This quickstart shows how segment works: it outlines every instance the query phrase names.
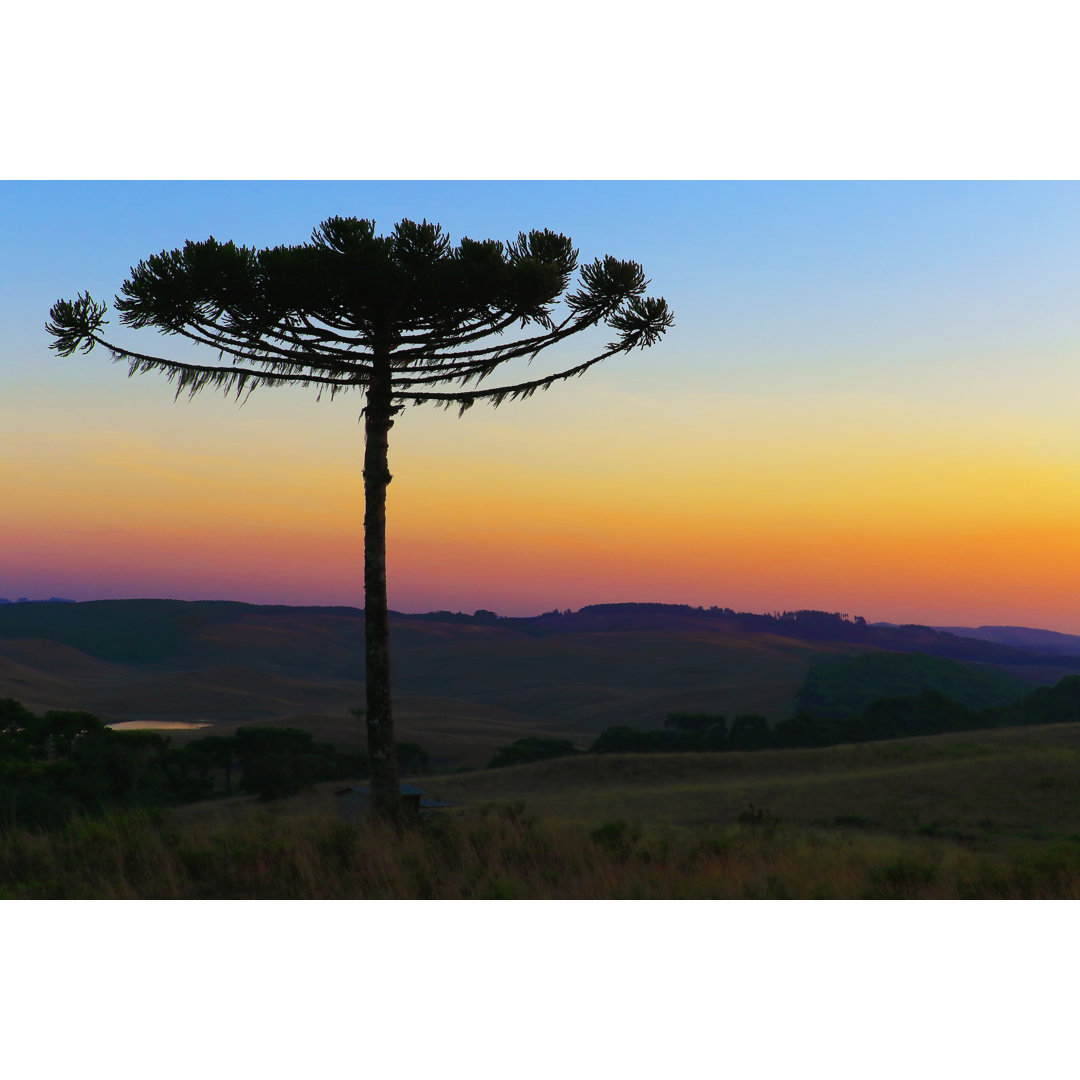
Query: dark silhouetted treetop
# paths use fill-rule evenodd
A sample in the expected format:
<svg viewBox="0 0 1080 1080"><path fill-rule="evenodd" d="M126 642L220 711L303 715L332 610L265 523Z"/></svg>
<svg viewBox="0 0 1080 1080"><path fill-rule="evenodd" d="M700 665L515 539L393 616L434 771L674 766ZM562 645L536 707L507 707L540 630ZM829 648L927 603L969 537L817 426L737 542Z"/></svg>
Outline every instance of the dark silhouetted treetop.
<svg viewBox="0 0 1080 1080"><path fill-rule="evenodd" d="M546 229L522 233L513 242L463 240L455 247L439 225L402 220L387 237L376 235L374 221L333 217L314 230L309 244L257 250L209 239L149 257L133 267L114 302L121 324L136 329L150 327L217 350L222 365L200 365L137 352L103 337L107 306L86 294L54 304L47 327L61 356L100 345L128 364L130 375L159 369L176 383L177 395L210 386L240 394L260 386L298 383L334 393L371 386L379 363L388 361L393 405L430 402L463 410L481 399L494 403L524 397L580 373L609 356L654 344L674 321L665 301L643 295L648 284L640 264L606 256L581 267L577 289L564 296L579 263L570 239ZM615 333L602 352L553 375L496 387L479 386L501 363L529 358L602 322ZM519 333L504 340L496 340L513 328Z"/></svg>

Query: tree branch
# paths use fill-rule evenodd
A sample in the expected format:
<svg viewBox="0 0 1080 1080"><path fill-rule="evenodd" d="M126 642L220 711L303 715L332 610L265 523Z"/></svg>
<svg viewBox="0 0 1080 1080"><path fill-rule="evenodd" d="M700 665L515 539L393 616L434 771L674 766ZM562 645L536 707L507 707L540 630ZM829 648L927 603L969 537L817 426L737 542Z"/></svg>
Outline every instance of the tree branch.
<svg viewBox="0 0 1080 1080"><path fill-rule="evenodd" d="M308 344L299 338L291 349L285 349L257 339L253 341L233 340L225 336L214 336L210 328L218 329L213 323L194 322L190 325L201 325L204 337L181 328L174 328L168 332L200 344L207 345L218 350L219 354L232 356L264 364L280 364L288 367L305 366L328 373L351 374L358 372L370 374L371 366L363 363L364 357L342 363L324 358L322 351L312 354L308 350ZM341 350L333 350L335 355L341 355ZM270 353L282 358L272 359ZM295 359L298 354L303 356L302 360ZM260 353L268 354L265 358L258 355ZM319 346L320 350L325 350L326 346Z"/></svg>
<svg viewBox="0 0 1080 1080"><path fill-rule="evenodd" d="M538 390L545 390L557 382L579 376L591 367L609 357L627 349L623 346L616 346L601 354L568 370L540 379L518 384L482 390L453 393L394 393L394 403L410 402L416 404L431 402L447 408L454 404L459 405L459 416L478 401L487 400L497 407L505 400L526 399Z"/></svg>
<svg viewBox="0 0 1080 1080"><path fill-rule="evenodd" d="M304 385L330 386L333 393L347 389L366 386L366 380L344 380L309 374L273 373L235 367L227 368L190 364L136 352L114 345L94 334L90 334L89 339L107 349L115 360L129 363L129 377L153 370L163 370L169 382L177 381L176 397L187 388L191 397L205 386L223 387L226 394L236 385L237 397L250 382L252 390L261 384L271 385L293 383Z"/></svg>

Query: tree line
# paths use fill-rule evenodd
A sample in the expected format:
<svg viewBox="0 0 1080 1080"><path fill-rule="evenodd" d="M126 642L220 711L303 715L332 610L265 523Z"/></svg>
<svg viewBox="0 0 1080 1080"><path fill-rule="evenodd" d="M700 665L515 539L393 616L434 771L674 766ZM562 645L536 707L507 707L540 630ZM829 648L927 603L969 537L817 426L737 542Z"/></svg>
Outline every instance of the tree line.
<svg viewBox="0 0 1080 1080"><path fill-rule="evenodd" d="M1080 676L1071 675L1052 686L1041 687L1005 706L974 709L935 690L881 698L869 705L860 715L839 717L801 713L771 725L762 715L748 714L736 715L730 723L724 715L704 712L669 712L661 729L643 729L622 724L604 729L586 751L580 751L568 739L528 738L500 748L488 765L489 769L578 754L719 752L821 747L992 728L1080 722Z"/></svg>
<svg viewBox="0 0 1080 1080"><path fill-rule="evenodd" d="M74 815L95 815L119 806L167 806L240 792L268 799L294 794L320 781L364 779L371 775L370 760L366 751L343 751L299 729L262 726L236 728L235 734L200 736L177 748L169 737L153 731L115 731L89 711L52 710L38 716L15 699L0 699L0 828L16 826L50 828L61 826ZM395 747L398 767L405 773L425 773L431 765L426 751L416 743L397 742Z"/></svg>

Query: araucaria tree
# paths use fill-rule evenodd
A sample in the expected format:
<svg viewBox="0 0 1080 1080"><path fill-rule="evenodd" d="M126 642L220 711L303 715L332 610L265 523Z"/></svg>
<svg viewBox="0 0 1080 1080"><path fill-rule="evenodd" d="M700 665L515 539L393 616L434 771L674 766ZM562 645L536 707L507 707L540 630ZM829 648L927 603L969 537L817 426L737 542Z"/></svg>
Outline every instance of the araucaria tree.
<svg viewBox="0 0 1080 1080"><path fill-rule="evenodd" d="M374 221L332 217L316 228L308 244L256 250L210 239L151 256L134 267L114 301L121 325L137 329L149 327L213 349L218 363L203 365L135 351L103 337L107 306L86 294L54 304L47 328L61 357L100 345L129 366L129 374L161 371L175 384L177 396L210 387L239 395L256 387L296 384L333 395L350 389L364 392L364 559L367 721L374 812L396 819L401 805L392 725L385 525L389 432L396 414L410 402L465 409L482 400L494 405L521 398L575 376L610 356L654 344L674 322L664 299L644 296L647 283L641 265L606 256L581 267L576 291L567 293L579 256L568 237L546 230L521 233L513 243L464 239L455 247L439 225L402 220L388 236L376 235ZM548 376L492 387L485 382L501 364L533 357L602 323L615 335L600 352Z"/></svg>

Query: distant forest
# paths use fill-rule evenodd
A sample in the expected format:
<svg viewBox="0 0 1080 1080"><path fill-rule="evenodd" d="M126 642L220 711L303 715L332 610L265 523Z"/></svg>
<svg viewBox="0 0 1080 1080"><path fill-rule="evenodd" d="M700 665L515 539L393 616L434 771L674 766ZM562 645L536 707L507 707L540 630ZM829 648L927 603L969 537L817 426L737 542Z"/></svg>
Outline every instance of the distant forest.
<svg viewBox="0 0 1080 1080"><path fill-rule="evenodd" d="M838 716L803 712L770 726L766 718L751 713L728 718L720 714L677 712L668 714L662 728L648 730L626 726L615 726L605 729L590 746L587 753L672 753L749 751L813 748L996 728L1080 722L1080 676L1068 675L1053 686L1042 686L1005 705L975 709L932 689L902 696L878 698L860 713ZM500 748L488 767L502 767L581 753L567 740L530 738Z"/></svg>

